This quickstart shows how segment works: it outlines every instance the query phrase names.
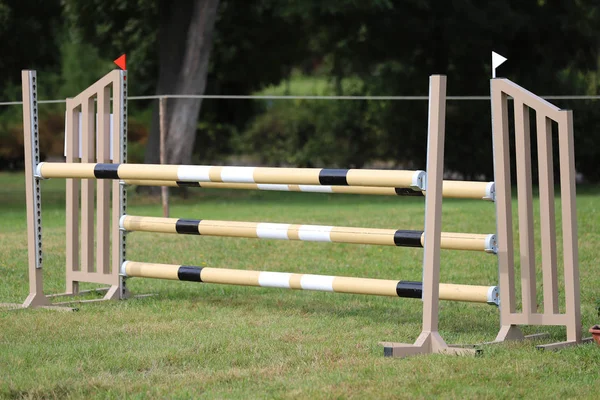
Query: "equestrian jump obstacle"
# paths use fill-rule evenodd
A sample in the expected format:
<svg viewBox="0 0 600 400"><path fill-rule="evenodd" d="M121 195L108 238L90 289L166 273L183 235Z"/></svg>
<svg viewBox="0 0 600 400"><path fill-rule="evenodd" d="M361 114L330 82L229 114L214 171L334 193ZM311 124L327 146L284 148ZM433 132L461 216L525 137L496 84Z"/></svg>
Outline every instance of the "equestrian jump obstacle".
<svg viewBox="0 0 600 400"><path fill-rule="evenodd" d="M427 171L349 170L284 168L142 165L126 164L126 71L113 71L76 97L67 100L66 163L40 163L38 143L36 75L34 71L23 71L23 85L29 248L30 294L23 306L52 306L43 290L42 275L40 178L67 178L67 295L80 293L78 282L91 282L111 285L104 299L127 298L129 294L125 285L125 277L143 277L215 283L423 298L423 331L414 345L383 342L386 356L400 356L436 352L472 355L476 350L448 346L438 333L438 299L497 303L496 287L439 284L440 249L450 241L454 249L479 250L498 253L500 278L501 326L496 342L524 338L517 325L563 325L567 327L567 341L544 347L554 348L581 342L576 236L572 117L570 111L562 111L505 79L492 79L495 183L442 181L443 163L446 77L432 75L430 82ZM388 195L426 195L425 231L407 231L355 228L138 217L126 215L125 183L139 183L154 185L181 185L268 190L319 191ZM413 282L301 274L234 270L134 262L126 259L124 230L247 237L416 246L424 246L423 282ZM498 236L441 233L441 196L496 200ZM530 158L528 108L535 108L538 119L538 139L540 171L540 200L542 208L544 312L537 313L534 260ZM508 95L515 99L517 145L517 176L521 230L521 271L523 299L522 311L516 311L508 135ZM559 124L566 312L559 312L551 140L551 120ZM94 178L97 182L97 235L94 239ZM109 140L110 122L115 133L110 157ZM82 153L77 155L80 131ZM114 120L110 120L111 92ZM478 243L469 248L460 242ZM111 188L112 179L112 213L109 199ZM366 241L371 233L377 238Z"/></svg>

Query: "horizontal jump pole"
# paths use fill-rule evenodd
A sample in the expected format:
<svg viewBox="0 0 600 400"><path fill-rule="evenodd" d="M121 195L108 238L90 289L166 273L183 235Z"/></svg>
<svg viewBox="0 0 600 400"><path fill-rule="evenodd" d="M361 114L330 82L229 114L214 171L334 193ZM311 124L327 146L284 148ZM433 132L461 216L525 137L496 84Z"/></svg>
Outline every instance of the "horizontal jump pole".
<svg viewBox="0 0 600 400"><path fill-rule="evenodd" d="M422 282L404 281L364 278L287 273L215 268L181 265L146 263L126 261L122 265L121 272L122 276L199 282L220 284L322 291L342 293L373 295L409 298L422 298ZM499 304L499 294L497 286L484 286L449 284L441 283L439 287L439 299L444 300L484 303L495 305Z"/></svg>
<svg viewBox="0 0 600 400"><path fill-rule="evenodd" d="M212 166L196 165L125 164L81 163L63 163L41 162L36 169L36 176L41 179L54 178L105 179L162 180L188 182L217 182L271 184L321 185L336 186L367 186L401 188L411 188L417 190L425 190L425 172L418 170L414 171L392 170L362 169L288 168Z"/></svg>
<svg viewBox="0 0 600 400"><path fill-rule="evenodd" d="M120 228L128 231L189 234L215 236L272 239L361 244L398 246L405 247L423 247L424 241L424 232L416 230L403 230L329 226L247 222L212 220L198 220L124 215L120 220ZM494 234L451 233L442 232L441 249L480 251L491 253L496 253L496 240Z"/></svg>
<svg viewBox="0 0 600 400"><path fill-rule="evenodd" d="M425 196L425 191L410 189L412 188L397 188L362 186L344 186L310 185L270 184L238 183L214 182L191 182L156 180L124 180L127 185L146 186L189 187L224 189L258 190L269 191L280 191L326 193L354 194L369 195L394 196ZM495 197L495 182L459 181L444 180L443 183L443 197L447 198L480 199L494 201Z"/></svg>

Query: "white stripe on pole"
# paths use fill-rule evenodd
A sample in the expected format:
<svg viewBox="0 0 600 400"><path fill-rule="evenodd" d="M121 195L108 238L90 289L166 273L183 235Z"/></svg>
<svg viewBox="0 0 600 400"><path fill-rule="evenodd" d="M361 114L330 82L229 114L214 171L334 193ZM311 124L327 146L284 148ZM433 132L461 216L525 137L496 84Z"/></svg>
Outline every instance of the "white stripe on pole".
<svg viewBox="0 0 600 400"><path fill-rule="evenodd" d="M289 189L288 185L284 184L257 184L258 189L262 190L275 191L289 191Z"/></svg>
<svg viewBox="0 0 600 400"><path fill-rule="evenodd" d="M261 287L284 288L290 288L290 283L291 273L271 272L261 272L259 275L259 284Z"/></svg>
<svg viewBox="0 0 600 400"><path fill-rule="evenodd" d="M193 181L206 182L210 182L209 173L211 166L185 166L179 166L177 173L178 181L195 182Z"/></svg>
<svg viewBox="0 0 600 400"><path fill-rule="evenodd" d="M223 167L221 171L221 179L223 182L246 183L255 183L253 175L254 173L255 167Z"/></svg>
<svg viewBox="0 0 600 400"><path fill-rule="evenodd" d="M299 185L300 190L304 192L314 192L329 193L333 193L333 188L330 186L310 185Z"/></svg>
<svg viewBox="0 0 600 400"><path fill-rule="evenodd" d="M311 290L326 291L333 292L333 280L336 278L333 276L326 276L305 274L301 278L300 284L302 289L307 290Z"/></svg>
<svg viewBox="0 0 600 400"><path fill-rule="evenodd" d="M287 232L290 225L288 224L264 223L258 223L256 228L256 232L258 237L264 239L276 239L285 240L289 239Z"/></svg>
<svg viewBox="0 0 600 400"><path fill-rule="evenodd" d="M307 225L300 225L298 232L298 236L300 240L310 241L325 242L331 242L330 233L333 227L331 226Z"/></svg>

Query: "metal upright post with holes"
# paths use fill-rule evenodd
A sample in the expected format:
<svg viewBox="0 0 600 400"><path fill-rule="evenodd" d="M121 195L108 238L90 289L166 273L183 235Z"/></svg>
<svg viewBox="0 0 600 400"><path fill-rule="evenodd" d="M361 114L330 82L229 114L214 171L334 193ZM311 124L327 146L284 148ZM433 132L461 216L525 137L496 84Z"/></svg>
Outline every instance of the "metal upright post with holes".
<svg viewBox="0 0 600 400"><path fill-rule="evenodd" d="M23 305L25 307L46 306L50 304L43 292L42 222L40 181L34 175L40 160L38 125L37 80L35 71L22 71L23 112L24 140L27 217L28 259L29 269L30 291L28 296Z"/></svg>

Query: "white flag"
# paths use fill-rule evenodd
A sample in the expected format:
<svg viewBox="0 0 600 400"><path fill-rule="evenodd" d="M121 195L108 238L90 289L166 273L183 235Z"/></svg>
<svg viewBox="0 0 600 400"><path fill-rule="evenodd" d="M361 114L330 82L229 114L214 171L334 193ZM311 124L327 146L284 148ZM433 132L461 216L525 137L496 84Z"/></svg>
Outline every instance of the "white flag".
<svg viewBox="0 0 600 400"><path fill-rule="evenodd" d="M496 78L496 68L506 61L508 59L497 53L492 51L492 78Z"/></svg>

